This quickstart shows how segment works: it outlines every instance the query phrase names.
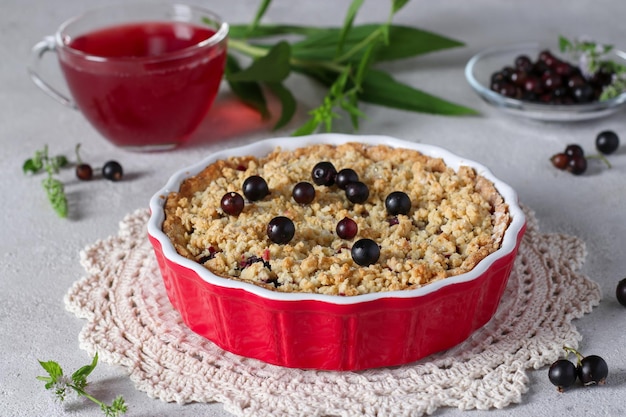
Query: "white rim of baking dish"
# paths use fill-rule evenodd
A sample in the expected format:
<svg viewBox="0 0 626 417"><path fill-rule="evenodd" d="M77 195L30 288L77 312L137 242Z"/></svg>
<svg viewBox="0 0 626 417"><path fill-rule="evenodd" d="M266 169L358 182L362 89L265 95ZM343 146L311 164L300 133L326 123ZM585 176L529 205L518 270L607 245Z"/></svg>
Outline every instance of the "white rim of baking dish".
<svg viewBox="0 0 626 417"><path fill-rule="evenodd" d="M350 135L329 133L298 137L288 137L267 139L243 146L217 151L198 162L174 173L163 188L156 192L150 200L151 215L147 225L148 233L160 243L164 257L193 271L206 282L216 286L243 290L264 298L279 301L296 301L311 300L340 305L356 304L385 298L415 298L434 292L445 286L471 281L484 274L494 262L515 250L519 233L525 225L525 216L518 203L517 194L511 187L494 176L488 168L476 162L458 156L443 148L436 146L410 142L387 136L371 135ZM177 192L183 180L200 172L208 165L218 160L234 156L254 155L259 156L266 155L277 147L288 150L315 144L339 145L348 142L356 142L374 145L387 145L392 147L416 150L428 156L442 158L447 165L456 171L461 166L471 166L479 174L490 180L507 203L511 221L505 232L500 248L480 261L471 271L431 283L415 289L371 293L352 296L344 296L313 293L290 293L274 291L249 283L221 277L213 273L204 266L177 253L168 236L162 231L165 197L171 192Z"/></svg>

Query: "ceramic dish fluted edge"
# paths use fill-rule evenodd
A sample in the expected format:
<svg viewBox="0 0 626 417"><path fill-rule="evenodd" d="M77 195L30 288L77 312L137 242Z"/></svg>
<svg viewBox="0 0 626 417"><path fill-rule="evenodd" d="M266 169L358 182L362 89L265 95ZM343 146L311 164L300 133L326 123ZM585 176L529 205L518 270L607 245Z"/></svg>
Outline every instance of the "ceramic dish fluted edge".
<svg viewBox="0 0 626 417"><path fill-rule="evenodd" d="M154 194L150 201L150 218L147 225L149 239L154 248L169 299L189 328L230 352L281 366L333 370L354 370L408 363L458 344L491 319L500 301L525 229L526 221L514 190L496 177L485 166L458 156L440 147L410 142L386 136L321 134L297 138L292 137L267 139L244 146L218 151L196 163L173 174L165 186ZM198 263L179 255L169 239L161 230L164 219L164 202L169 193L178 191L181 183L217 160L246 155L264 156L277 147L287 150L322 143L338 145L347 141L411 149L432 157L442 158L447 165L456 171L462 165L473 167L479 174L492 181L508 206L511 221L504 235L500 249L485 258L470 272L440 280L416 289L365 294L350 297L308 293L286 293L273 291L248 283L217 276Z"/></svg>
<svg viewBox="0 0 626 417"><path fill-rule="evenodd" d="M567 58L559 54L556 44L533 42L526 42L488 48L474 55L467 63L464 70L466 80L472 88L484 101L498 109L515 116L549 122L575 122L600 118L608 116L620 110L626 102L626 92L611 99L585 104L577 104L559 105L534 103L506 97L490 89L490 80L493 73L501 70L506 66L513 66L515 58L520 55L526 55L534 61L542 50L549 50L561 58L567 60ZM607 57L626 66L626 52L614 48Z"/></svg>

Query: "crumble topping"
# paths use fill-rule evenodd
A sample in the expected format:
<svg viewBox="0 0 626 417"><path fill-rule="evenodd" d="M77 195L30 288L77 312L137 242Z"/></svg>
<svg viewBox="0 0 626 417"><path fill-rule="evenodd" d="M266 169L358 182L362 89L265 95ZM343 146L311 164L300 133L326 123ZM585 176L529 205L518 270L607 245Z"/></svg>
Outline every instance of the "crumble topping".
<svg viewBox="0 0 626 417"><path fill-rule="evenodd" d="M413 150L355 143L340 145L314 145L289 151L278 149L263 157L245 156L216 161L195 176L184 180L178 193L171 193L166 199L163 229L181 255L198 262L220 277L246 281L276 291L317 293L348 296L376 292L417 288L437 280L470 271L481 260L499 248L509 221L508 208L492 183L470 167L462 166L457 172L446 166L442 159L429 157ZM292 197L292 188L300 181L311 181L311 169L320 161L330 161L337 169L350 168L357 172L360 180L369 187L369 198L362 204L351 203L337 186L314 185L316 194L311 204L297 204ZM236 216L225 214L219 202L227 192L241 192L242 183L253 174L266 179L270 194L258 201L246 201L243 211ZM350 250L354 242L365 237L374 240L380 247L380 258L370 266L359 266L352 258ZM285 216L292 220L296 230L293 239L286 244L275 244L267 236L267 224L276 216ZM411 198L411 211L406 215L389 216L385 208L385 197L393 191L402 191ZM347 216L358 224L358 234L352 239L341 239L336 232L336 224Z"/></svg>

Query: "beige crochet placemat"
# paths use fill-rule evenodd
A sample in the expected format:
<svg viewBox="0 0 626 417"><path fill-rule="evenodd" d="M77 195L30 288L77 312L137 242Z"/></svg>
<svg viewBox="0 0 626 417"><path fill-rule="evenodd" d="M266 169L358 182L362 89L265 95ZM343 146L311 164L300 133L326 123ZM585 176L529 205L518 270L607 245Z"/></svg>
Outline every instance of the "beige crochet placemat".
<svg viewBox="0 0 626 417"><path fill-rule="evenodd" d="M87 321L79 336L80 346L93 355L97 351L102 360L125 367L136 387L150 396L169 402L221 402L230 413L242 416L303 416L420 415L429 414L441 407L468 409L502 408L520 401L529 387L525 369L544 367L558 358L564 345L576 347L581 337L572 322L598 304L601 297L598 285L579 272L586 254L583 241L571 236L540 233L534 213L527 209L528 225L510 280L496 315L489 323L457 347L405 366L354 372L330 372L282 368L229 353L189 330L169 302L145 231L149 212L142 209L128 215L120 224L119 234L94 243L81 252L81 261L88 275L74 284L65 297L66 308Z"/></svg>

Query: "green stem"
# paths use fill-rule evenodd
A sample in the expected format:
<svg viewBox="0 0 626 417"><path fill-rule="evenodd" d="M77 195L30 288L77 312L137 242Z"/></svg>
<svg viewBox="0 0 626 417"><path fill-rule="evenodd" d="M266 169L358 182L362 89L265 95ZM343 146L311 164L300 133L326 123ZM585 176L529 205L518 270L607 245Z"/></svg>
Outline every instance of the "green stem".
<svg viewBox="0 0 626 417"><path fill-rule="evenodd" d="M259 58L265 56L267 53L267 49L260 47L255 46L248 43L244 41L235 39L228 39L228 48L242 53L253 58Z"/></svg>
<svg viewBox="0 0 626 417"><path fill-rule="evenodd" d="M590 159L599 159L603 161L607 166L610 170L612 167L612 166L608 159L602 154L596 154L592 155L588 155L587 158Z"/></svg>
<svg viewBox="0 0 626 417"><path fill-rule="evenodd" d="M229 49L239 52L252 58L259 58L267 55L268 49L262 47L256 46L244 41L236 39L229 39L228 44ZM312 61L302 60L295 58L291 58L289 61L292 66L303 68L314 68L314 67L326 69L339 73L345 70L345 66L329 61Z"/></svg>
<svg viewBox="0 0 626 417"><path fill-rule="evenodd" d="M370 44L373 40L379 36L382 32L380 28L378 28L360 42L354 46L342 55L335 59L336 62L343 62L351 57L357 53L362 49Z"/></svg>
<svg viewBox="0 0 626 417"><path fill-rule="evenodd" d="M102 408L100 409L108 408L108 406L103 402L94 397L82 389L74 385L69 384L68 386L75 390L79 395L84 397L88 399L96 404Z"/></svg>
<svg viewBox="0 0 626 417"><path fill-rule="evenodd" d="M579 365L584 357L582 354L575 349L571 347L567 346L563 346L563 348L568 354L571 353L575 354L578 363Z"/></svg>

